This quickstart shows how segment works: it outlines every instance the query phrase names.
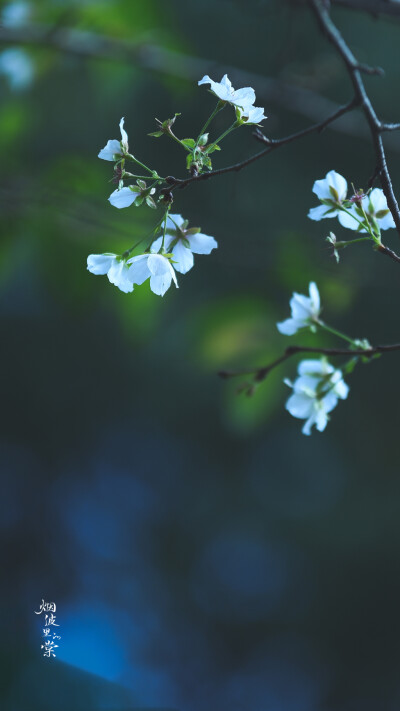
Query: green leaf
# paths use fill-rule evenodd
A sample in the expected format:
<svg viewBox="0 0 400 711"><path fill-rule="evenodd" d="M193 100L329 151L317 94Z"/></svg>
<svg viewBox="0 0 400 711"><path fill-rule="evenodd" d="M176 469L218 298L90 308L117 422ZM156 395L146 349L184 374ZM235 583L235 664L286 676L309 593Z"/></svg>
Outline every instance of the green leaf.
<svg viewBox="0 0 400 711"><path fill-rule="evenodd" d="M379 210L376 214L376 218L381 219L385 217L389 212L389 209L381 209L383 210Z"/></svg>
<svg viewBox="0 0 400 711"><path fill-rule="evenodd" d="M147 134L147 135L153 137L161 137L163 135L163 131L158 131Z"/></svg>
<svg viewBox="0 0 400 711"><path fill-rule="evenodd" d="M187 139L182 139L181 142L184 146L190 150L191 149L195 147L195 140L191 138L185 138Z"/></svg>

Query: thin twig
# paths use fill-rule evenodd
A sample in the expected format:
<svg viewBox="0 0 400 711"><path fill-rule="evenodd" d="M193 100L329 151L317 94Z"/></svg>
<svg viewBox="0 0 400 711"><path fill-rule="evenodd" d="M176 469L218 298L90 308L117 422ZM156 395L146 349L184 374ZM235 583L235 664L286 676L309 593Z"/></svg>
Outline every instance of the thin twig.
<svg viewBox="0 0 400 711"><path fill-rule="evenodd" d="M392 250L386 246L382 244L377 247L378 252L386 256L399 263L400 263L400 256L398 255Z"/></svg>
<svg viewBox="0 0 400 711"><path fill-rule="evenodd" d="M296 355L302 353L312 353L329 356L361 356L371 358L375 355L381 354L387 352L400 351L400 344L392 344L366 348L353 349L339 348L332 348L310 347L293 345L286 348L283 354L278 358L267 365L250 370L225 371L221 371L217 374L223 378L228 378L246 375L250 375L254 377L254 382L260 382L265 379L270 372L284 362Z"/></svg>

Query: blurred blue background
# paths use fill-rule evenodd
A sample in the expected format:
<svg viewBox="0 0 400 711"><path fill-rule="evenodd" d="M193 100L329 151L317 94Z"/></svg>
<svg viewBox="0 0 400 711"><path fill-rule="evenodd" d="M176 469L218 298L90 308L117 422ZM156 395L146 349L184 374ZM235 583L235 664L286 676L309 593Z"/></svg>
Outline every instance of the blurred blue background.
<svg viewBox="0 0 400 711"><path fill-rule="evenodd" d="M3 559L2 710L7 711L126 711L136 708L237 711L396 711L399 707L399 573L398 357L394 353L361 368L349 378L350 397L339 404L325 433L306 438L284 408L288 392L281 379L295 376L295 361L274 372L251 399L237 393L238 382L218 380L218 370L262 364L279 355L288 342L274 325L288 316L291 291L306 292L310 278L319 284L326 320L356 337L368 337L373 343L398 341L399 272L396 265L363 246L346 251L338 268L323 240L333 223L312 223L305 215L316 202L310 188L332 168L364 188L374 168L373 150L355 123L285 147L244 171L177 191L173 209L219 241L219 250L196 260L195 268L161 299L144 286L127 295L85 270L88 253L122 252L150 230L159 215L143 207L117 211L108 204L112 166L96 158L108 139L118 138L118 121L124 115L132 151L162 174L185 175L184 157L171 141L146 137L160 120L181 112L175 126L179 136L196 134L215 102L197 80L207 72L218 81L226 70L237 87L247 73L268 116L263 130L276 139L322 118L317 98L346 103L352 92L339 60L319 35L308 11L294 2L252 1L115 0L97 1L38 0L30 3L3 3L0 55L0 201L1 207L0 300L2 377L0 381ZM400 28L394 23L337 9L334 16L362 62L385 66L386 78L367 77L367 85L383 119L400 120L398 45ZM55 601L61 638L55 660L41 657L41 621L34 613L42 599ZM260 148L248 129L228 138L213 162L218 168L244 158ZM395 187L400 186L399 140L391 135L387 152ZM225 116L216 119L215 135L225 128ZM387 235L388 245L397 250L395 230Z"/></svg>

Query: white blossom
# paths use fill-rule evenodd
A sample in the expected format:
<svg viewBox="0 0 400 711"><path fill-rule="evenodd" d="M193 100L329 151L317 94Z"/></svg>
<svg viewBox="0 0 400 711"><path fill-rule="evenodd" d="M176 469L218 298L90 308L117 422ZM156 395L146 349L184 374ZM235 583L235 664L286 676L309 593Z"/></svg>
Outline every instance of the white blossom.
<svg viewBox="0 0 400 711"><path fill-rule="evenodd" d="M170 214L167 219L166 232L164 246L165 251L169 253L171 245L175 242L172 248L172 259L174 268L179 272L183 274L187 273L193 266L194 262L193 254L210 254L213 249L218 247L218 244L214 238L200 232L191 233L185 226L185 220L181 215L175 214ZM160 250L163 238L161 234L153 243L151 247L151 252L156 254Z"/></svg>
<svg viewBox="0 0 400 711"><path fill-rule="evenodd" d="M329 414L336 406L339 399L346 399L349 391L348 385L344 382L342 371L335 368L324 359L319 360L305 360L300 363L298 369L299 376L293 384L287 380L283 381L293 389L293 393L289 398L286 404L286 408L293 417L306 420L302 430L303 434L310 435L313 424L321 433L325 428L329 419Z"/></svg>
<svg viewBox="0 0 400 711"><path fill-rule="evenodd" d="M361 201L362 209L368 217L376 221L381 231L395 227L395 223L387 205L387 201L382 189L375 187L369 194L364 196ZM343 227L364 233L368 231L360 226L360 221L366 222L361 210L357 205L357 203L353 203L348 209L351 215L344 212L339 213L338 220Z"/></svg>
<svg viewBox="0 0 400 711"><path fill-rule="evenodd" d="M321 201L329 201L329 205L323 203L319 206L309 210L308 217L313 220L318 221L324 218L329 218L344 214L340 209L342 202L346 199L347 191L347 182L344 177L332 170L323 179L315 181L312 190Z"/></svg>
<svg viewBox="0 0 400 711"><path fill-rule="evenodd" d="M129 152L128 140L128 136L124 128L124 118L121 118L119 125L120 130L121 134L121 140L114 139L108 141L105 147L99 152L98 157L104 160L113 162L120 157Z"/></svg>
<svg viewBox="0 0 400 711"><path fill-rule="evenodd" d="M212 93L213 93L221 100L229 103L234 106L239 106L242 108L248 107L254 104L255 98L255 92L251 87L247 87L236 90L235 91L226 73L220 82L215 82L207 75L198 81L198 85L206 84L210 84Z"/></svg>
<svg viewBox="0 0 400 711"><path fill-rule="evenodd" d="M310 282L309 287L309 297L294 292L290 301L291 313L291 318L277 324L278 331L286 336L294 335L299 329L314 325L313 324L320 314L320 298L317 286L314 282Z"/></svg>
<svg viewBox="0 0 400 711"><path fill-rule="evenodd" d="M175 272L169 260L164 256L157 254L142 254L129 259L127 263L130 264L129 273L129 277L134 284L140 285L149 278L150 280L150 287L153 292L158 295L163 296L170 286L173 280L178 289L178 285Z"/></svg>
<svg viewBox="0 0 400 711"><path fill-rule="evenodd" d="M248 106L243 109L239 107L238 112L239 110L239 116L240 120L245 121L245 123L249 125L258 124L263 120L268 117L263 114L264 110L262 107Z"/></svg>
<svg viewBox="0 0 400 711"><path fill-rule="evenodd" d="M133 204L140 194L140 191L135 191L128 187L122 187L121 189L117 189L110 195L108 199L111 205L119 209L123 208L128 207Z"/></svg>
<svg viewBox="0 0 400 711"><path fill-rule="evenodd" d="M107 274L109 281L125 293L129 293L133 291L133 281L130 275L130 269L126 262L121 256L111 253L93 254L88 256L87 261L87 269L92 273L96 275L103 275Z"/></svg>

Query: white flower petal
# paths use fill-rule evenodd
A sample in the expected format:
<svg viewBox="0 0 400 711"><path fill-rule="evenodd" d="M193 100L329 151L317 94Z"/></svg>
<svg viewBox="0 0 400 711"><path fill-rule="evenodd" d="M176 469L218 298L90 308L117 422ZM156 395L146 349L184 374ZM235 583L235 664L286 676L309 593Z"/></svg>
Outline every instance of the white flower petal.
<svg viewBox="0 0 400 711"><path fill-rule="evenodd" d="M301 419L309 417L312 413L314 408L314 400L307 396L299 393L294 393L288 399L285 406L288 411L293 417Z"/></svg>
<svg viewBox="0 0 400 711"><path fill-rule="evenodd" d="M322 219L326 218L335 217L338 213L337 209L327 214L330 208L325 205L320 205L310 209L308 213L308 218L318 222Z"/></svg>
<svg viewBox="0 0 400 711"><path fill-rule="evenodd" d="M341 379L335 386L334 391L335 395L339 398L342 399L346 399L348 395L349 391L349 386Z"/></svg>
<svg viewBox="0 0 400 711"><path fill-rule="evenodd" d="M180 273L185 274L193 267L194 261L193 255L191 250L184 246L184 245L180 239L174 247L172 251L172 258L174 263L173 267Z"/></svg>
<svg viewBox="0 0 400 711"><path fill-rule="evenodd" d="M129 293L133 291L133 283L130 274L130 270L125 261L123 260L116 260L111 266L110 270L108 272L108 278L110 282L116 286L122 291L126 293Z"/></svg>
<svg viewBox="0 0 400 711"><path fill-rule="evenodd" d="M230 92L233 92L233 88L231 82L228 77L226 73L222 78L220 83Z"/></svg>
<svg viewBox="0 0 400 711"><path fill-rule="evenodd" d="M115 162L115 156L122 156L120 142L117 140L109 140L104 148L99 152L98 157L104 160Z"/></svg>
<svg viewBox="0 0 400 711"><path fill-rule="evenodd" d="M173 278L173 281L178 288L175 272L169 260L161 255L155 254L151 254L148 258L148 266L152 276L150 280L150 286L153 292L159 295L163 296L169 287Z"/></svg>
<svg viewBox="0 0 400 711"><path fill-rule="evenodd" d="M202 79L198 81L198 85L201 85L209 83L210 85L212 82L212 81L208 75L204 75ZM226 74L225 76L227 76Z"/></svg>
<svg viewBox="0 0 400 711"><path fill-rule="evenodd" d="M127 207L130 207L140 194L138 192L134 192L128 187L123 187L121 190L117 189L112 193L108 199L111 204L119 209Z"/></svg>
<svg viewBox="0 0 400 711"><path fill-rule="evenodd" d="M264 115L264 109L261 107L248 106L244 109L239 108L239 114L241 119L246 119L246 123L250 125L259 123L268 117Z"/></svg>
<svg viewBox="0 0 400 711"><path fill-rule="evenodd" d="M329 419L327 415L328 409L323 407L317 407L315 414L315 425L317 430L321 432L325 429Z"/></svg>
<svg viewBox="0 0 400 711"><path fill-rule="evenodd" d="M192 235L187 235L186 238L189 242L191 251L196 254L210 254L212 250L218 247L217 241L211 236L206 235L202 233L197 233Z"/></svg>
<svg viewBox="0 0 400 711"><path fill-rule="evenodd" d="M315 424L315 413L313 413L307 420L304 425L302 429L302 433L307 436L311 435L311 429L313 424Z"/></svg>
<svg viewBox="0 0 400 711"><path fill-rule="evenodd" d="M392 214L389 212L387 215L382 218L378 219L378 223L381 230L387 230L385 229L395 228L395 223Z"/></svg>
<svg viewBox="0 0 400 711"><path fill-rule="evenodd" d="M152 253L158 253L161 247L162 243L163 236L162 235L156 239L152 244L150 249ZM171 243L174 241L175 237L171 235L166 234L164 244L164 248L168 253Z"/></svg>
<svg viewBox="0 0 400 711"><path fill-rule="evenodd" d="M176 230L177 228L182 226L185 220L184 219L181 215L177 214L169 214L167 219L167 223L166 228L172 230Z"/></svg>
<svg viewBox="0 0 400 711"><path fill-rule="evenodd" d="M319 312L320 308L320 297L319 292L317 286L315 282L310 282L309 286L309 290L310 298L311 300L314 313Z"/></svg>
<svg viewBox="0 0 400 711"><path fill-rule="evenodd" d="M312 398L316 397L317 388L321 381L321 376L317 374L305 374L298 377L294 383L293 388L294 392L301 394L305 394Z"/></svg>
<svg viewBox="0 0 400 711"><path fill-rule="evenodd" d="M92 273L96 275L103 275L107 274L110 269L112 265L116 260L117 255L113 254L90 254L87 259L87 269Z"/></svg>
<svg viewBox="0 0 400 711"><path fill-rule="evenodd" d="M328 172L324 179L315 181L312 190L320 200L325 199L332 199L333 197L329 187L334 187L341 201L346 197L347 191L347 182L344 177L332 170L333 171Z"/></svg>
<svg viewBox="0 0 400 711"><path fill-rule="evenodd" d="M318 376L324 376L334 372L334 367L325 360L321 359L307 359L302 361L301 361L298 367L298 371L299 375L311 375L315 374Z"/></svg>
<svg viewBox="0 0 400 711"><path fill-rule="evenodd" d="M340 201L344 200L347 194L347 182L345 178L333 170L331 170L326 176L328 183L335 189L338 194Z"/></svg>
<svg viewBox="0 0 400 711"><path fill-rule="evenodd" d="M330 390L323 398L319 403L319 406L324 409L327 413L331 411L336 407L338 402L338 398L334 391L335 390Z"/></svg>
<svg viewBox="0 0 400 711"><path fill-rule="evenodd" d="M249 106L253 105L256 98L254 90L250 87L245 87L233 92L230 102L234 104L243 108L249 107Z"/></svg>
<svg viewBox="0 0 400 711"><path fill-rule="evenodd" d="M147 279L152 275L148 267L148 255L146 254L144 255L139 255L130 259L127 263L130 264L129 272L130 278L134 284L140 285Z"/></svg>
<svg viewBox="0 0 400 711"><path fill-rule="evenodd" d="M308 321L313 315L312 303L310 298L303 295L295 292L292 297L290 301L290 305L292 313L292 317L296 320L302 321Z"/></svg>
<svg viewBox="0 0 400 711"><path fill-rule="evenodd" d="M211 90L216 96L222 100L229 100L231 94L231 90L227 87L225 83L223 83L225 78L227 79L227 75L225 75L220 83L215 82L206 74L198 83L198 85L206 84L210 84Z"/></svg>
<svg viewBox="0 0 400 711"><path fill-rule="evenodd" d="M369 201L372 204L374 213L388 208L387 201L382 189L378 188L374 188L366 199L367 205Z"/></svg>
<svg viewBox="0 0 400 711"><path fill-rule="evenodd" d="M371 213L371 207L369 204L370 202L372 206L372 212L375 216L377 212L388 209L387 201L382 189L376 188L370 192L369 200L367 197L363 203L363 205L367 212ZM395 227L395 223L392 215L389 210L388 212L384 217L376 218L380 228L382 230L390 229Z"/></svg>
<svg viewBox="0 0 400 711"><path fill-rule="evenodd" d="M340 224L344 227L348 229L354 230L358 230L360 217L359 218L357 214L354 206L348 210L356 216L354 218L349 214L342 211L338 213L338 219ZM360 232L366 232L366 229L361 229Z"/></svg>
<svg viewBox="0 0 400 711"><path fill-rule="evenodd" d="M150 287L153 292L157 295L163 296L169 288L171 284L172 278L171 274L166 273L159 275L152 275L150 279Z"/></svg>
<svg viewBox="0 0 400 711"><path fill-rule="evenodd" d="M170 273L171 266L169 260L165 257L161 255L156 254L152 254L148 256L148 267L151 273L152 274L157 276L162 275L166 273Z"/></svg>
<svg viewBox="0 0 400 711"><path fill-rule="evenodd" d="M276 324L278 330L281 334L289 336L296 334L298 330L302 327L301 323L294 319L287 319L284 321Z"/></svg>
<svg viewBox="0 0 400 711"><path fill-rule="evenodd" d="M128 141L128 137L127 133L124 128L124 116L120 121L119 126L121 134L121 142L125 152L129 151Z"/></svg>
<svg viewBox="0 0 400 711"><path fill-rule="evenodd" d="M254 103L255 99L255 91L250 87L246 87L235 91L233 88L231 83L226 74L222 78L220 82L215 82L206 74L198 83L198 85L206 84L210 84L211 90L220 100L226 101L236 106L244 108Z"/></svg>

